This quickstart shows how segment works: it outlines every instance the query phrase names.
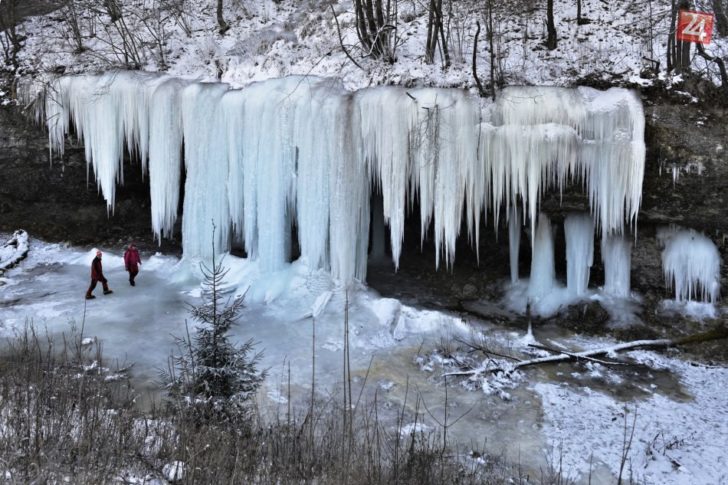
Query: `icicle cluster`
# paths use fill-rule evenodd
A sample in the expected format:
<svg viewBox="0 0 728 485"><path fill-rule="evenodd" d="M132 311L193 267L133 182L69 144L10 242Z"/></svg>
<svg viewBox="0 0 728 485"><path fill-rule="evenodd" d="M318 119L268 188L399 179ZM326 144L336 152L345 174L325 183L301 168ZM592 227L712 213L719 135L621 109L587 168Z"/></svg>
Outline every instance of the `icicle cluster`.
<svg viewBox="0 0 728 485"><path fill-rule="evenodd" d="M709 238L692 230L681 230L674 228L667 231L661 231L658 237L664 245L662 256L663 271L668 289L674 288L676 301L697 300L714 303L719 296L720 282L720 255L716 246Z"/></svg>
<svg viewBox="0 0 728 485"><path fill-rule="evenodd" d="M394 263L399 263L406 211L418 200L423 238L432 224L438 260L451 265L462 222L466 222L471 239L477 242L483 212L492 213L497 224L501 211L520 205L534 231L540 196L549 186L561 189L570 182L585 185L597 225L603 233L622 233L625 223L634 223L639 208L644 165L643 116L641 105L634 93L620 89L508 88L491 104L454 89L377 87L350 94L335 80L293 77L253 84L243 90L232 90L225 84L198 83L145 73L114 72L96 76L60 77L47 92L45 107L51 150L60 152L71 127L86 147L86 157L109 208L113 209L116 183L123 183L121 166L125 149L139 158L143 170L148 170L151 189L153 232L160 238L171 234L177 219L182 163L186 172L184 192L183 245L187 256L206 256L210 250L211 225L215 221L217 249L226 250L234 239L242 241L249 255L271 271L282 267L289 257L292 227L296 226L301 252L311 266L329 268L337 279L365 278L372 190L381 193L383 219L388 225Z"/></svg>

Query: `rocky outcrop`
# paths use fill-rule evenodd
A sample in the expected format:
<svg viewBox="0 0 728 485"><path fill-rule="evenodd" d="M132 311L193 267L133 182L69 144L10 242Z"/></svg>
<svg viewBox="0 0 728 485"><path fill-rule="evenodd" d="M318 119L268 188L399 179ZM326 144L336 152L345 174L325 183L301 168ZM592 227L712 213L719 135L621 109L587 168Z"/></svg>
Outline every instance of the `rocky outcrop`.
<svg viewBox="0 0 728 485"><path fill-rule="evenodd" d="M82 146L69 145L64 155L50 158L46 133L13 108L0 108L0 231L10 232L21 227L35 237L56 241L67 241L78 244L121 244L132 238L152 246L150 206L148 181L143 180L139 162L130 161L124 165L124 185L118 188L116 205L111 213L107 213L106 204L98 192L92 173L88 173ZM175 247L173 242L166 243L170 249Z"/></svg>

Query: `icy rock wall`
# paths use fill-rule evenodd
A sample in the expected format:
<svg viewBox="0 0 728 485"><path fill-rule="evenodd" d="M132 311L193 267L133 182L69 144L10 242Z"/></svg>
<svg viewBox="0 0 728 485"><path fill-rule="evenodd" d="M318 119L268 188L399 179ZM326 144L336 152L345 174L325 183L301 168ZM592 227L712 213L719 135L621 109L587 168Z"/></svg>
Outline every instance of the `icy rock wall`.
<svg viewBox="0 0 728 485"><path fill-rule="evenodd" d="M587 189L597 229L606 234L619 233L636 219L640 204L645 151L643 108L634 93L620 89L509 88L502 91L495 104L454 89L380 87L347 93L337 80L308 77L293 77L257 83L237 91L225 85L186 81L155 74L116 71L104 74L61 77L47 90L41 114L48 124L51 152L62 152L66 135L73 131L85 145L86 158L109 209L113 210L116 183L123 183L120 170L125 150L139 157L150 178L153 230L158 238L171 234L177 217L182 163L186 171L183 230L183 245L186 256L205 257L211 252L212 223L216 226L214 246L221 251L228 249L233 239L241 241L266 272L280 269L289 258L291 227L295 223L302 254L310 266L330 269L334 277L347 281L365 278L370 212L370 193L375 189L382 194L382 212L388 225L394 263L398 265L408 207L418 200L423 238L432 224L437 251L436 264L453 264L457 238L464 221L472 242L479 240L482 213L493 216L495 224L519 205L534 235L540 197L545 190L577 182Z"/></svg>
<svg viewBox="0 0 728 485"><path fill-rule="evenodd" d="M675 299L679 301L698 300L712 303L718 299L720 286L720 254L714 243L707 237L692 230L672 228L658 232L658 238L664 245L662 256L663 271L668 289L675 288Z"/></svg>

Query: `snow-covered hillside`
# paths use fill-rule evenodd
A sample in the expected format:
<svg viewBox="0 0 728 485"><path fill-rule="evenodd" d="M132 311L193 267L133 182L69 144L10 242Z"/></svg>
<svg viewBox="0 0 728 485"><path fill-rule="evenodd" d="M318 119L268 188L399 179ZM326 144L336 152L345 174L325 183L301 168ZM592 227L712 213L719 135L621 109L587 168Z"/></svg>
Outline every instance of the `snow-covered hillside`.
<svg viewBox="0 0 728 485"><path fill-rule="evenodd" d="M295 74L342 78L347 89L355 89L377 84L473 87L472 58L477 20L483 26L476 52L479 75L484 84L489 83L490 59L485 2L454 1L444 8L445 32L452 66L444 69L441 53L437 51L432 65L425 62L428 10L426 2L396 1L396 22L390 32L396 60L390 63L365 55L357 36L353 2L344 1L333 4L318 0L295 2L290 0L242 2L235 0L226 1L224 15L230 28L224 35L219 34L213 0L119 0L123 17L113 23L104 9L88 7L94 0L75 0L76 10L70 11L68 6L44 16L28 18L18 30L25 39L18 57L20 75L90 72L127 65L149 71L167 71L172 75L201 80L220 80L239 87L255 81ZM503 84L570 85L584 78L624 84L649 84L639 73L653 64L644 58L660 60L664 71L670 9L669 1L585 0L582 5L582 26L576 22L576 0L555 0L555 17L559 46L554 50L545 49L545 2L521 1L495 2L493 21L496 76ZM714 41L706 51L725 57L728 53L728 41L714 33ZM717 71L697 55L691 66L697 71L711 70L710 77L717 80ZM698 10L713 11L710 4L703 1L695 5ZM337 20L343 41L338 40ZM343 46L357 65L348 58Z"/></svg>

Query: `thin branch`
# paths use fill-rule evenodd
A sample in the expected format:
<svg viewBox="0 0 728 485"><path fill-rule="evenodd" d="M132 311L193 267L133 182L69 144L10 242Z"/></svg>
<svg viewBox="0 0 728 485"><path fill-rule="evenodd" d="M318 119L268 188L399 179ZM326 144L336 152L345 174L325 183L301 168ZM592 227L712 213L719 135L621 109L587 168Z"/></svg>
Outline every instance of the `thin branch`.
<svg viewBox="0 0 728 485"><path fill-rule="evenodd" d="M329 4L334 17L338 35L341 48L345 54L356 66L365 71L366 71L349 53L345 47L343 42L343 38L341 32L340 27L337 16L334 9L333 4Z"/></svg>

